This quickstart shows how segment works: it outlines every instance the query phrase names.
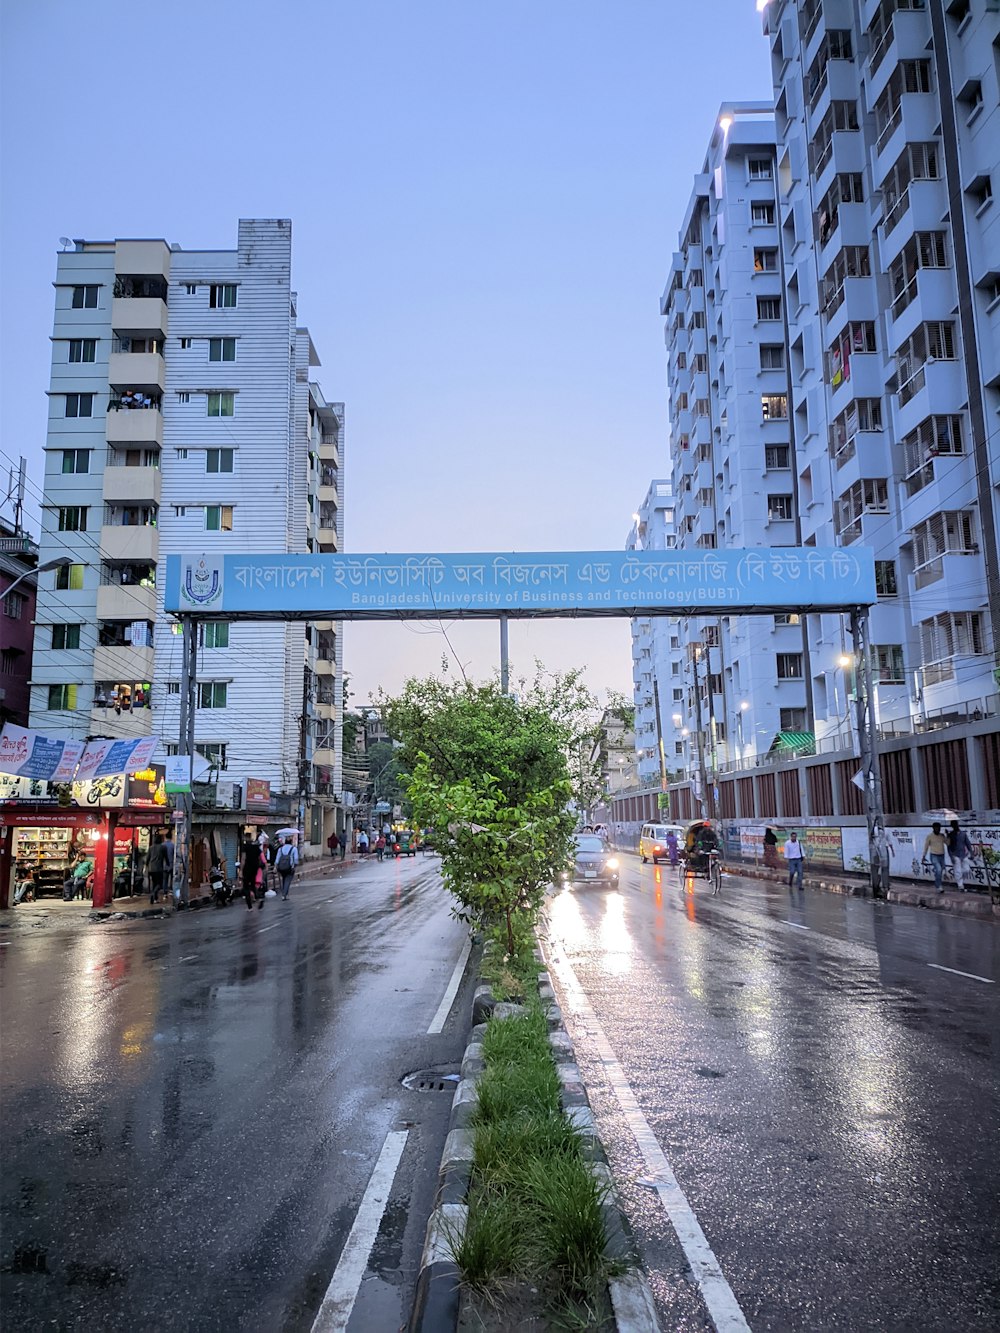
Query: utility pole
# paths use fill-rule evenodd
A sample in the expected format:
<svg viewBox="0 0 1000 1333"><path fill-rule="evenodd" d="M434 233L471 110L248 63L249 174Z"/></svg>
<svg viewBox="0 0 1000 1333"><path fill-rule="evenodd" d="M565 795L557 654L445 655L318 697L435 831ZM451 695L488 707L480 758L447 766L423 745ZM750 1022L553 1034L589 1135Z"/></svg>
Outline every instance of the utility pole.
<svg viewBox="0 0 1000 1333"><path fill-rule="evenodd" d="M698 662L703 645L700 641L691 642L696 718L696 741L698 761L698 768L702 790L702 816L709 819L715 818L714 793L709 786L706 767L704 737L702 722L702 711L698 671Z"/></svg>
<svg viewBox="0 0 1000 1333"><path fill-rule="evenodd" d="M851 612L851 628L856 662L855 683L858 736L868 833L870 871L873 896L886 898L889 888L889 859L884 825L883 800L875 715L869 613L867 608L859 608Z"/></svg>
<svg viewBox="0 0 1000 1333"><path fill-rule="evenodd" d="M187 791L178 794L181 819L176 825L173 876L173 897L178 906L187 906L189 899L190 867L190 851L193 839L193 796L191 786L193 767L194 740L197 681L197 624L191 616L182 616L182 668L178 746L178 755L188 756L188 770Z"/></svg>
<svg viewBox="0 0 1000 1333"><path fill-rule="evenodd" d="M502 694L507 695L509 691L509 646L508 642L509 618L506 614L501 614L499 619L500 629L500 684Z"/></svg>
<svg viewBox="0 0 1000 1333"><path fill-rule="evenodd" d="M308 745L309 707L311 696L310 672L308 666L304 666L302 708L299 724L298 785L298 800L297 825L301 842L299 853L300 857L306 836L305 825L306 807L308 802L310 785L309 778Z"/></svg>

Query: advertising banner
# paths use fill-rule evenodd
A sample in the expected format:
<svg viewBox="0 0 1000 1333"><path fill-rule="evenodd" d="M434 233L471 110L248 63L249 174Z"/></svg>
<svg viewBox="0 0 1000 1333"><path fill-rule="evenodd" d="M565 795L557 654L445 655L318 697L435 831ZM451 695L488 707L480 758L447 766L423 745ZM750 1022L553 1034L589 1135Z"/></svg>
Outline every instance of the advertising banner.
<svg viewBox="0 0 1000 1333"><path fill-rule="evenodd" d="M246 808L249 813L253 811L267 813L270 808L270 781L247 777L246 784Z"/></svg>
<svg viewBox="0 0 1000 1333"><path fill-rule="evenodd" d="M190 754L167 757L165 768L165 792L172 794L183 794L191 791L192 760Z"/></svg>
<svg viewBox="0 0 1000 1333"><path fill-rule="evenodd" d="M933 866L923 864L925 839L931 830L929 824L916 827L886 826L886 839L890 863L890 875L914 879L933 885ZM1000 884L1000 825L962 825L973 847L970 868L964 879L968 884L986 887ZM867 830L863 827L844 827L843 832L845 868L863 872L869 868L869 851ZM953 886L955 882L950 860L946 853L945 868L945 886ZM942 820L942 831L948 833L948 824Z"/></svg>
<svg viewBox="0 0 1000 1333"><path fill-rule="evenodd" d="M84 742L63 738L53 737L6 722L0 732L0 773L43 781L64 781L69 780L84 749Z"/></svg>
<svg viewBox="0 0 1000 1333"><path fill-rule="evenodd" d="M164 609L169 613L218 617L375 619L388 617L443 618L514 616L634 615L655 612L712 612L847 609L875 602L874 557L869 548L739 548L707 551L470 553L464 554L276 555L167 556Z"/></svg>

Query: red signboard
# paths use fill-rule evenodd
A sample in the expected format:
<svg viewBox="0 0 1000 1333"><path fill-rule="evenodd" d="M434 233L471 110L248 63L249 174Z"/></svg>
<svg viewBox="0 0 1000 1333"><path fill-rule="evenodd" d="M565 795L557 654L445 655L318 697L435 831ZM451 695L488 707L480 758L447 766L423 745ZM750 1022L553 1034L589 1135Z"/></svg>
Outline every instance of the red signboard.
<svg viewBox="0 0 1000 1333"><path fill-rule="evenodd" d="M247 777L246 782L246 807L248 811L256 810L266 812L270 810L270 781Z"/></svg>

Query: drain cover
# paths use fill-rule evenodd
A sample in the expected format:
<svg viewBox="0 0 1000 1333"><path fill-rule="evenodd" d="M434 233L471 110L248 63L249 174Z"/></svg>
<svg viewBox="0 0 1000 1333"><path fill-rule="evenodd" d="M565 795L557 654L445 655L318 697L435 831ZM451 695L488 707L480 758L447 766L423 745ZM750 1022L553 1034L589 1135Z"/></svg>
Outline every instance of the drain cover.
<svg viewBox="0 0 1000 1333"><path fill-rule="evenodd" d="M411 1090L425 1092L435 1092L454 1091L460 1077L459 1073L440 1069L426 1069L413 1072L403 1077L401 1081L403 1086Z"/></svg>

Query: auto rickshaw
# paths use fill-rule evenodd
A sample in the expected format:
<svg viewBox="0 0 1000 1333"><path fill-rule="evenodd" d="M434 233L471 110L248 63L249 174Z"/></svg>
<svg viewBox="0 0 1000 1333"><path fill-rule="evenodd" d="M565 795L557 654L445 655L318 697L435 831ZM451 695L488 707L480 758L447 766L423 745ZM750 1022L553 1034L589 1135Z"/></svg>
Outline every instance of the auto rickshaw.
<svg viewBox="0 0 1000 1333"><path fill-rule="evenodd" d="M685 880L703 877L711 884L713 894L717 895L721 891L722 868L722 846L718 832L712 822L707 820L696 820L688 825L684 837L684 843L681 855L683 864L682 870Z"/></svg>

